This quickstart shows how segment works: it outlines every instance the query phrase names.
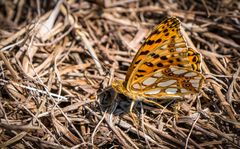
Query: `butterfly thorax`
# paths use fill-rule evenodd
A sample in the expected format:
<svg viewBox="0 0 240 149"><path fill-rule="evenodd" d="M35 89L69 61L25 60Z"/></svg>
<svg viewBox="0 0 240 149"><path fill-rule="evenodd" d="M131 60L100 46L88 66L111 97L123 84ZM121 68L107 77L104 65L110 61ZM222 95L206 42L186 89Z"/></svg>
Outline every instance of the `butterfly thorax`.
<svg viewBox="0 0 240 149"><path fill-rule="evenodd" d="M117 90L117 92L122 94L132 99L136 100L137 98L137 96L135 94L131 93L126 89L125 82L122 80L113 80L112 84L113 90L114 88L116 92Z"/></svg>

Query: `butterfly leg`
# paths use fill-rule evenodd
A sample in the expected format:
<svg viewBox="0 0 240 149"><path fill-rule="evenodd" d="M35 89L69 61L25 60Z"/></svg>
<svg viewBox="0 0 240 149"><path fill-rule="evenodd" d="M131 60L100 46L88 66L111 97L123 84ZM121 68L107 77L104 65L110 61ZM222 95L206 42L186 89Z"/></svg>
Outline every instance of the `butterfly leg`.
<svg viewBox="0 0 240 149"><path fill-rule="evenodd" d="M132 116L132 111L135 104L135 103L134 99L131 103L129 111Z"/></svg>
<svg viewBox="0 0 240 149"><path fill-rule="evenodd" d="M146 99L144 99L143 102L148 103L154 104L155 105L161 108L165 108L163 106L154 101Z"/></svg>
<svg viewBox="0 0 240 149"><path fill-rule="evenodd" d="M138 118L136 114L132 112L134 106L136 102L135 100L132 100L129 111L129 115L131 116L133 125L135 126L139 126L139 123Z"/></svg>
<svg viewBox="0 0 240 149"><path fill-rule="evenodd" d="M181 106L179 102L177 102L176 104L175 102L173 109L174 107L174 116L176 120L177 121L179 117L179 115L178 111L179 111Z"/></svg>
<svg viewBox="0 0 240 149"><path fill-rule="evenodd" d="M145 99L144 98L143 102L153 104L163 109L165 112L171 113L173 113L165 108L167 107L162 106L162 105L157 103L157 102L151 100Z"/></svg>

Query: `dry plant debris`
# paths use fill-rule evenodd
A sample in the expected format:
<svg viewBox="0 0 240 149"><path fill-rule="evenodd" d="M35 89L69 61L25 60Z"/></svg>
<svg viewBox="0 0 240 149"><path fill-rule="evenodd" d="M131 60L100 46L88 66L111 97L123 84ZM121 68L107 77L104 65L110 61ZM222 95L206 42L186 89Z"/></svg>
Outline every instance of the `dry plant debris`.
<svg viewBox="0 0 240 149"><path fill-rule="evenodd" d="M35 1L18 0L14 1L1 1L0 28L0 65L1 74L0 82L1 86L0 99L0 148L7 148L200 148L240 148L240 55L240 5L238 0L189 1L185 0L174 1L134 0L103 0L95 1L91 0L81 1L72 0L66 1ZM203 56L203 69L206 80L201 95L162 103L166 108L166 110L140 102L134 109L134 113L138 116L139 125L133 125L132 118L128 115L128 110L131 100L121 95L113 101L113 93L111 89L107 90L113 78L123 79L134 55L149 31L165 17L174 16L179 18L186 33L189 37L188 42L191 46L195 46Z"/></svg>

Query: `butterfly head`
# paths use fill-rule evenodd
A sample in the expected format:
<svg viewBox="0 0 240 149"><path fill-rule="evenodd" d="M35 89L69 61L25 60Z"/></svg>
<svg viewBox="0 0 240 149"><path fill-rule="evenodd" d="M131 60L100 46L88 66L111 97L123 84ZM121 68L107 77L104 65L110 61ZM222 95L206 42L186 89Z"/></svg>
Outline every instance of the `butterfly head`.
<svg viewBox="0 0 240 149"><path fill-rule="evenodd" d="M123 94L128 97L132 99L133 99L137 98L127 90L125 86L125 82L122 80L113 80L112 84L112 88L119 93Z"/></svg>
<svg viewBox="0 0 240 149"><path fill-rule="evenodd" d="M123 82L125 81L121 80L113 80L112 85L113 88L118 92L122 93L126 92L126 90L124 86L123 87Z"/></svg>

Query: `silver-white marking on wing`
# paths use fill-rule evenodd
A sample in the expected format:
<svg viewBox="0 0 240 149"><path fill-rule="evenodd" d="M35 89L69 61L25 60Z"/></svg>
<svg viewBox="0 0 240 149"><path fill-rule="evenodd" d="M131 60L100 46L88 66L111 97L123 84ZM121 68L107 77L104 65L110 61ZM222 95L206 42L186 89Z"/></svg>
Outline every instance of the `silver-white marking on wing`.
<svg viewBox="0 0 240 149"><path fill-rule="evenodd" d="M143 93L147 94L151 95L160 93L161 89L157 88L158 89L150 90Z"/></svg>
<svg viewBox="0 0 240 149"><path fill-rule="evenodd" d="M157 86L164 87L166 87L171 85L177 82L175 81L177 80L169 80L167 81L158 83Z"/></svg>
<svg viewBox="0 0 240 149"><path fill-rule="evenodd" d="M184 93L188 92L186 89L182 88L181 89L181 93Z"/></svg>
<svg viewBox="0 0 240 149"><path fill-rule="evenodd" d="M154 74L153 77L157 77L158 78L162 76L163 74L160 72L158 72Z"/></svg>
<svg viewBox="0 0 240 149"><path fill-rule="evenodd" d="M143 84L147 86L153 84L157 81L157 78L150 77L148 78L143 81Z"/></svg>
<svg viewBox="0 0 240 149"><path fill-rule="evenodd" d="M131 86L135 89L140 89L140 85L138 84L134 84Z"/></svg>
<svg viewBox="0 0 240 149"><path fill-rule="evenodd" d="M168 88L164 91L168 94L176 94L176 93L178 89L176 88Z"/></svg>
<svg viewBox="0 0 240 149"><path fill-rule="evenodd" d="M187 70L183 69L182 70L180 69L172 72L175 73L173 74L179 75L187 72Z"/></svg>
<svg viewBox="0 0 240 149"><path fill-rule="evenodd" d="M187 73L183 76L188 77L192 77L197 76L197 73L195 72L191 72Z"/></svg>

